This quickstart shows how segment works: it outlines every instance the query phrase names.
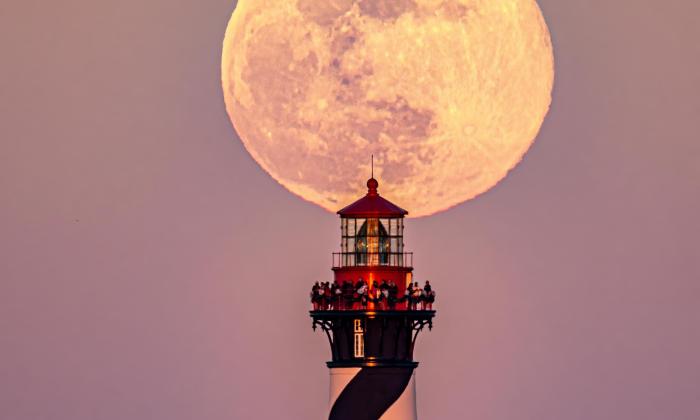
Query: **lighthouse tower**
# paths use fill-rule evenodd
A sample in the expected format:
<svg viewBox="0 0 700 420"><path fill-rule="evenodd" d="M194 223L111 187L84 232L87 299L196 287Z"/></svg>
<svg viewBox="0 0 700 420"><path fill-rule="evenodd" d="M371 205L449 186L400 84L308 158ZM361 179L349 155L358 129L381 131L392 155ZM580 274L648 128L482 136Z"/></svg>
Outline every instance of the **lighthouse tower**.
<svg viewBox="0 0 700 420"><path fill-rule="evenodd" d="M427 325L430 329L435 312L432 308L433 293L431 287L414 288L412 253L404 252L403 234L406 211L378 195L378 182L372 177L367 183L368 191L365 196L339 211L341 226L341 252L333 253L333 282L313 286L312 295L313 309L310 313L314 330L319 327L326 333L331 349L331 360L327 362L330 372L329 420L416 420L415 370L418 364L412 357L417 335Z"/></svg>

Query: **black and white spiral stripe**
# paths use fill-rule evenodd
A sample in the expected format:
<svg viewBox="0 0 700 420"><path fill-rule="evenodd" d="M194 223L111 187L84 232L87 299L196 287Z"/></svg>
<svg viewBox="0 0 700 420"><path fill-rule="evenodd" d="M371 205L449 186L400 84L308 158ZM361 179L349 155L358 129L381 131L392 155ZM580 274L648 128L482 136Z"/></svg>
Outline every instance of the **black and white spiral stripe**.
<svg viewBox="0 0 700 420"><path fill-rule="evenodd" d="M331 404L329 420L380 420L396 418L391 412L401 412L401 418L408 419L405 412L412 412L411 418L415 418L415 405L414 386L409 387L414 373L414 367L360 367L357 372L349 381Z"/></svg>

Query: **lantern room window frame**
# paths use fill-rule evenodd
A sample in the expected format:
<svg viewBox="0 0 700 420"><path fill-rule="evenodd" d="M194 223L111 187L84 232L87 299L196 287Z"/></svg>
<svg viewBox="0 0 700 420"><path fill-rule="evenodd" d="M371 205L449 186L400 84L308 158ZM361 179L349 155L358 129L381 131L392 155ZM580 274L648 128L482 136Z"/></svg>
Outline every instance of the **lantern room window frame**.
<svg viewBox="0 0 700 420"><path fill-rule="evenodd" d="M372 266L376 265L393 266L403 266L404 243L403 239L404 229L404 217L389 218L385 217L347 217L341 219L341 252L343 266ZM365 225L365 231L360 234Z"/></svg>

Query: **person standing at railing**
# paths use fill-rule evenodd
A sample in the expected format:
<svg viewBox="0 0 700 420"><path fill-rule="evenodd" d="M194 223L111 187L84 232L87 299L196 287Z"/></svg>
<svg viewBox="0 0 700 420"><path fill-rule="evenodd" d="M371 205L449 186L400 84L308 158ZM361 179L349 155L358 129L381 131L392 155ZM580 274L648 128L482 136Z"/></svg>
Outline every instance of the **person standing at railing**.
<svg viewBox="0 0 700 420"><path fill-rule="evenodd" d="M319 304L320 310L325 310L326 305L325 294L325 282L320 282L320 287L318 292L319 296Z"/></svg>
<svg viewBox="0 0 700 420"><path fill-rule="evenodd" d="M349 310L353 309L353 297L354 291L353 286L351 282L346 279L343 283L343 293L344 309Z"/></svg>
<svg viewBox="0 0 700 420"><path fill-rule="evenodd" d="M379 288L379 284L380 283L375 280L372 284L372 288L370 293L372 296L372 303L374 303L374 308L377 309L381 309L382 296L382 292Z"/></svg>
<svg viewBox="0 0 700 420"><path fill-rule="evenodd" d="M324 294L325 306L326 310L330 310L332 306L333 295L332 294L330 282L326 282L324 290Z"/></svg>
<svg viewBox="0 0 700 420"><path fill-rule="evenodd" d="M365 290L364 288L365 284L364 280L360 277L356 283L355 283L353 296L354 300L352 309L361 309L363 305L363 294Z"/></svg>
<svg viewBox="0 0 700 420"><path fill-rule="evenodd" d="M328 305L328 309L331 310L337 310L337 302L335 298L335 294L337 287L336 283L334 282L329 282L328 285L326 293L327 295Z"/></svg>
<svg viewBox="0 0 700 420"><path fill-rule="evenodd" d="M435 292L433 291L429 281L427 279L424 287L425 295L424 299L425 305L425 309L430 310L432 310L432 306L435 300Z"/></svg>
<svg viewBox="0 0 700 420"><path fill-rule="evenodd" d="M389 286L386 280L384 279L381 284L379 288L380 292L380 307L382 310L386 310L388 306L389 290Z"/></svg>
<svg viewBox="0 0 700 420"><path fill-rule="evenodd" d="M360 302L362 310L366 310L368 307L368 302L370 297L368 288L365 286L362 293L361 294L361 298Z"/></svg>
<svg viewBox="0 0 700 420"><path fill-rule="evenodd" d="M398 287L394 281L390 279L388 286L388 291L389 297L388 301L389 307L390 310L394 310L395 308L396 303L398 299Z"/></svg>
<svg viewBox="0 0 700 420"><path fill-rule="evenodd" d="M368 298L369 297L368 288L367 284L363 282L365 281L359 280L361 281L357 283L361 283L360 287L357 289L357 293L359 298L360 307L361 309L365 309L367 308Z"/></svg>
<svg viewBox="0 0 700 420"><path fill-rule="evenodd" d="M342 305L342 291L340 285L334 282L332 288L333 301L333 305L335 310L340 310Z"/></svg>
<svg viewBox="0 0 700 420"><path fill-rule="evenodd" d="M316 281L312 287L310 295L312 306L313 304L313 310L319 310L320 301L320 297L319 292L320 286L318 281Z"/></svg>
<svg viewBox="0 0 700 420"><path fill-rule="evenodd" d="M418 303L423 301L423 289L421 289L417 281L414 283L413 292L413 298L412 300L413 310L417 310L418 308Z"/></svg>

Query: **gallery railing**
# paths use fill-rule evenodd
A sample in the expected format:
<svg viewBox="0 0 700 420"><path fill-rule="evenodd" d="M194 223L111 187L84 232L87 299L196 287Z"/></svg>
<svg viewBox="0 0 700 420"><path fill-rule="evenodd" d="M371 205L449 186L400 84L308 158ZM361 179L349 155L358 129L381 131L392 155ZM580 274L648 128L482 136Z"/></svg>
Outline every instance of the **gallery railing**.
<svg viewBox="0 0 700 420"><path fill-rule="evenodd" d="M333 268L350 267L381 266L406 267L412 267L412 261L413 253L408 253L388 252L382 253L346 252L341 252L337 253L333 253Z"/></svg>

